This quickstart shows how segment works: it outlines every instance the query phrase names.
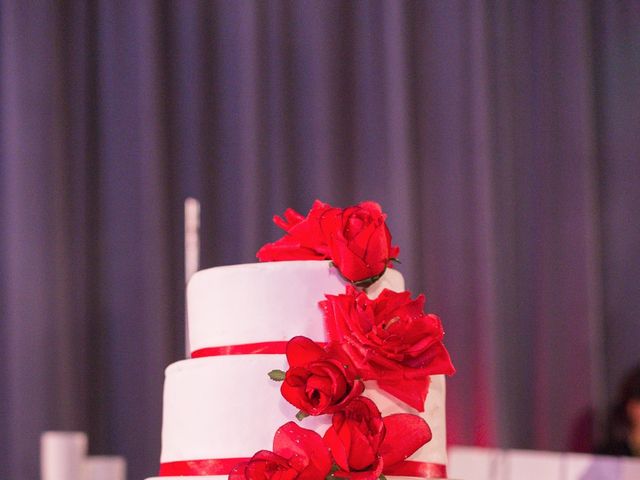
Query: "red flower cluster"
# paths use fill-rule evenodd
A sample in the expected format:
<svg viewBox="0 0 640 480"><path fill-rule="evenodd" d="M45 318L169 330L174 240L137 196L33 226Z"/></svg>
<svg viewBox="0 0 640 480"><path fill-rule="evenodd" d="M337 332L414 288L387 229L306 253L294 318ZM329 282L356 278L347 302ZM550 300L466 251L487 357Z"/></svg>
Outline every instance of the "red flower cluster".
<svg viewBox="0 0 640 480"><path fill-rule="evenodd" d="M402 413L382 417L374 402L363 396L364 380L376 380L379 387L419 411L423 411L430 375L455 373L450 358L442 342L444 332L438 316L424 313L424 295L411 300L411 293L385 290L375 300L348 285L345 295L328 295L320 304L324 312L328 344L322 347L306 337L296 336L288 342L286 352L289 369L285 372L276 369L268 374L273 380L283 381L280 392L287 401L309 415L333 414L331 425L322 437L291 422L281 426L274 439L273 452L262 450L232 470L228 480L318 480L329 476L357 480L377 480L382 475L406 471L402 462L431 439L431 432L426 422L418 415ZM340 210L317 200L306 217L290 209L273 221L288 233L276 242L263 246L257 255L261 261L331 259L342 275L356 286L366 286L379 278L398 254L398 248L391 245L391 236L385 222L386 217L377 203L367 202Z"/></svg>
<svg viewBox="0 0 640 480"><path fill-rule="evenodd" d="M257 253L257 258L261 261L306 260L330 259L346 279L356 284L367 285L379 278L393 259L399 254L399 247L391 245L391 235L385 222L386 216L376 202L366 202L344 209L336 208L316 200L306 218L292 209L285 210L284 218L275 215L274 222L288 234L275 242L264 245Z"/></svg>
<svg viewBox="0 0 640 480"><path fill-rule="evenodd" d="M426 422L419 416L405 413L390 415L383 418L373 401L364 397L357 397L342 411L333 415L331 426L324 435L324 439L339 470L334 473L335 477L359 480L375 480L388 469L403 461L430 440L432 436L431 431Z"/></svg>
<svg viewBox="0 0 640 480"><path fill-rule="evenodd" d="M429 383L429 376L435 374L451 374L455 372L448 353L442 342L444 331L439 318L435 315L423 313L425 298L421 295L412 301L410 292L394 292L386 289L374 301L365 294L348 285L345 295L328 295L320 304L325 313L326 330L330 344L339 349L348 357L358 373L364 380L376 380L379 387L418 410L423 411Z"/></svg>
<svg viewBox="0 0 640 480"><path fill-rule="evenodd" d="M249 460L234 466L228 480L322 480L332 471L332 462L338 467L332 474L338 478L361 480L377 480L386 469L391 469L412 454L431 439L431 432L424 419L412 414L395 414L383 418L374 403L365 397L357 397L343 410L333 415L332 423L323 438L313 431L301 428L291 421L279 428L274 438L273 451L259 451Z"/></svg>

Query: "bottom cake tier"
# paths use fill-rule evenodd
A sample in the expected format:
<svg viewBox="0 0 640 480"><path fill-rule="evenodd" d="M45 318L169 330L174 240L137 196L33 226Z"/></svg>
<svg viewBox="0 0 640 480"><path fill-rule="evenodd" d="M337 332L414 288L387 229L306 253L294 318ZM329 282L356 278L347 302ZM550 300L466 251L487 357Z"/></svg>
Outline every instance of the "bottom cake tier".
<svg viewBox="0 0 640 480"><path fill-rule="evenodd" d="M280 393L280 384L269 379L267 373L275 369L287 370L285 355L264 355L233 355L183 360L170 365L166 371L164 394L161 460L162 465L208 460L222 460L251 457L257 450L271 450L274 433L280 426L295 419L297 409L284 400ZM446 466L445 387L444 376L432 376L424 412L420 413L376 388L375 382L368 382L365 394L375 402L383 416L401 412L418 414L426 420L432 431L433 439L413 454L408 460ZM298 424L323 434L330 424L331 415L307 417ZM201 475L200 479L225 479L227 475ZM157 477L163 479L180 478L167 471L167 476ZM395 479L405 478L388 476Z"/></svg>
<svg viewBox="0 0 640 480"><path fill-rule="evenodd" d="M163 476L161 477L151 477L145 480L183 480L189 477L181 476ZM219 475L217 476L197 476L197 480L227 480L229 475ZM386 476L387 479L400 480L416 480L416 477L406 477L390 476ZM454 480L452 479L448 479L432 477L428 480Z"/></svg>

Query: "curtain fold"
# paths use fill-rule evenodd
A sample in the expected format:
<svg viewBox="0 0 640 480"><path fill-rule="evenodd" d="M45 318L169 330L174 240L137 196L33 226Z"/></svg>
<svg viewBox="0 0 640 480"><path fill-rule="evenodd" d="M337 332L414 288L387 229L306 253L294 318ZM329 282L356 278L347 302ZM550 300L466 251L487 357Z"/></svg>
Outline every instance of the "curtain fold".
<svg viewBox="0 0 640 480"><path fill-rule="evenodd" d="M39 433L47 429L79 429L89 432L92 452L127 455L131 479L156 474L159 453L164 366L184 357L183 199L193 195L202 201L202 262L204 267L254 261L259 246L280 236L270 219L290 206L304 213L316 198L341 206L370 198L383 204L403 263L399 266L412 293L426 292L428 309L442 316L457 375L448 380L448 433L452 443L561 450L589 448L592 414L603 411L624 371L640 361L640 281L640 135L640 7L637 2L362 1L20 2L1 0L0 11L0 478L37 479Z"/></svg>

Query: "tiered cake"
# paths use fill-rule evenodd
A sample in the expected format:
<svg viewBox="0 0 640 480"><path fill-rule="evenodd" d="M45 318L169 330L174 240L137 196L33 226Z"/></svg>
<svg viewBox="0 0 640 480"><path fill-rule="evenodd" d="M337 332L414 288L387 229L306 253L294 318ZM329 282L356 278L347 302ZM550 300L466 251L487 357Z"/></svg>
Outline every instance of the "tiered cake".
<svg viewBox="0 0 640 480"><path fill-rule="evenodd" d="M404 279L398 271L387 267L388 257L382 271L364 281L348 281L335 260L289 260L219 267L200 271L193 276L187 287L188 329L192 358L174 363L167 368L164 394L160 479L194 476L204 479L241 478L251 479L295 479L322 480L326 477L366 479L383 475L390 479L446 477L445 383L443 375L423 376L428 392L425 403L409 406L403 393L396 393L390 377L373 377L358 365L364 364L351 354L339 353L343 335L337 332L337 314L328 312L342 301L357 297L366 302L404 291ZM337 459L337 439L356 438L346 427L360 414L354 414L356 404L380 411L367 418L367 436L374 447L375 466L365 466L357 472L356 448ZM406 430L406 436L426 437L407 450L410 458L393 459L393 442L401 443L398 432L390 433L395 424ZM293 347L293 339L322 355L307 366L291 365L300 350ZM411 371L424 372L424 359L442 354L430 346L431 354L411 364ZM400 308L382 327L391 331L403 312ZM323 374L336 365L345 372ZM303 452L294 450L299 444L313 445ZM415 377L398 386L415 385ZM365 365L372 365L369 354L365 353ZM437 337L426 343L442 345ZM295 384L301 378L306 379L306 385ZM330 471L323 471L328 462L332 463ZM300 392L304 398L291 397ZM328 327L332 317L334 327Z"/></svg>

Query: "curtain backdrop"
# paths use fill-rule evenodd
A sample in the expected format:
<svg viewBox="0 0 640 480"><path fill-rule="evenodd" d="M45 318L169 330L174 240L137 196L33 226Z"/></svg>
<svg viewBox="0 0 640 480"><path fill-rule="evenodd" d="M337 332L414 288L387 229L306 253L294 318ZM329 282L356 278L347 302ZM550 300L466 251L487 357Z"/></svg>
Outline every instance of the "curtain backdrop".
<svg viewBox="0 0 640 480"><path fill-rule="evenodd" d="M187 195L202 200L203 267L252 261L259 246L280 236L270 218L290 206L305 213L315 198L343 206L368 198L379 201L387 213L409 289L427 294L428 310L441 314L458 374L448 381L448 425L451 443L574 450L588 446L590 414L605 407L625 370L640 361L640 3L635 1L205 1L0 1L0 478L37 479L39 433L47 428L88 430L93 453L126 454L132 479L156 473L160 444L163 367L183 357L184 296L182 202Z"/></svg>

